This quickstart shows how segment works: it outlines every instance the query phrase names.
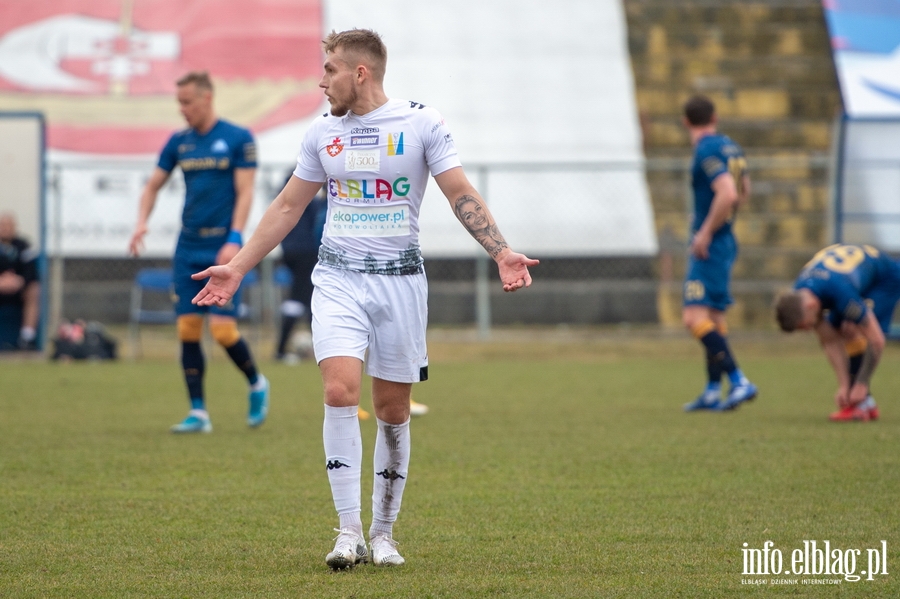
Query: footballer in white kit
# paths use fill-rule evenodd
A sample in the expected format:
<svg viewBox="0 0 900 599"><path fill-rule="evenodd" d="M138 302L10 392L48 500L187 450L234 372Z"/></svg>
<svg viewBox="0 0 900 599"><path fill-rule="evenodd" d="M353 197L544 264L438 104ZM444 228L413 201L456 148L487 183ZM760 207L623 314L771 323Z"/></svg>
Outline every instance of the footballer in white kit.
<svg viewBox="0 0 900 599"><path fill-rule="evenodd" d="M326 181L328 209L318 264L313 274L313 335L317 360L346 354L365 361L367 349L366 372L371 376L399 382L417 382L427 379L427 354L424 341L427 316L427 286L418 239L418 216L429 176L460 166L455 145L444 121L435 109L405 100L394 99L362 117L351 112L341 117L326 114L316 120L305 135L294 175L308 181Z"/></svg>
<svg viewBox="0 0 900 599"><path fill-rule="evenodd" d="M322 43L326 58L320 85L331 106L330 113L315 120L304 137L296 169L264 215L250 240L227 265L214 266L192 276L196 279L210 278L193 303L224 306L233 296L243 278L294 226L325 181L328 201L327 219L317 266L313 273L312 324L316 357L322 374L324 395L323 445L326 471L339 524L333 550L326 554L325 563L335 571L371 561L376 566L396 567L405 563L393 534L409 472L411 446L410 419L412 383L427 379L425 332L427 317L427 286L418 239L418 215L429 175L433 176L461 224L495 261L504 291L512 292L532 285L528 268L540 262L510 249L483 198L465 176L450 134L438 112L419 103L389 99L382 88L388 53L378 33L365 28L330 33ZM377 428L373 457L372 518L367 546L361 516L362 439L358 416L363 363L370 377Z"/></svg>

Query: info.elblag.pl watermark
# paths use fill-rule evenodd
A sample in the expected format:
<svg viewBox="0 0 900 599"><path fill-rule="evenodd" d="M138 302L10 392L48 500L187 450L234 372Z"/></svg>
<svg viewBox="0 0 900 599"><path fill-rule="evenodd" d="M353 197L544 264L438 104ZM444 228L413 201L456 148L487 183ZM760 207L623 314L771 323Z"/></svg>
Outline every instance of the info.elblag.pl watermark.
<svg viewBox="0 0 900 599"><path fill-rule="evenodd" d="M801 546L787 552L775 547L774 541L767 540L761 548L751 548L748 543L743 543L742 555L743 563L742 576L751 578L741 578L741 584L840 584L844 582L872 581L888 575L887 540L880 541L880 546L869 548L842 548L834 545L829 541L804 540Z"/></svg>

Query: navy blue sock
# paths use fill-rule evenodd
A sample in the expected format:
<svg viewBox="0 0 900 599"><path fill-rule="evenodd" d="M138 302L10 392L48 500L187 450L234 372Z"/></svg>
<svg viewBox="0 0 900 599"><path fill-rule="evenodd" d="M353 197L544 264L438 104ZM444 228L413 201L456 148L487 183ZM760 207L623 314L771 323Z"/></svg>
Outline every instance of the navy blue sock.
<svg viewBox="0 0 900 599"><path fill-rule="evenodd" d="M718 366L720 375L723 372L728 374L731 380L737 369L737 366L729 349L726 338L717 331L713 330L702 337L700 340L707 350L708 362Z"/></svg>
<svg viewBox="0 0 900 599"><path fill-rule="evenodd" d="M720 387L721 385L722 368L719 362L715 360L713 355L707 348L706 355L706 361L708 380L707 389L715 389Z"/></svg>
<svg viewBox="0 0 900 599"><path fill-rule="evenodd" d="M849 356L849 371L851 383L855 382L856 377L861 367L865 353L864 352L856 355Z"/></svg>
<svg viewBox="0 0 900 599"><path fill-rule="evenodd" d="M181 359L189 397L192 409L205 409L205 404L203 388L203 379L205 368L205 362L201 347L199 342L189 342L183 341Z"/></svg>
<svg viewBox="0 0 900 599"><path fill-rule="evenodd" d="M232 346L225 348L227 353L235 364L245 375L251 385L256 383L259 375L248 346L246 342L241 338Z"/></svg>

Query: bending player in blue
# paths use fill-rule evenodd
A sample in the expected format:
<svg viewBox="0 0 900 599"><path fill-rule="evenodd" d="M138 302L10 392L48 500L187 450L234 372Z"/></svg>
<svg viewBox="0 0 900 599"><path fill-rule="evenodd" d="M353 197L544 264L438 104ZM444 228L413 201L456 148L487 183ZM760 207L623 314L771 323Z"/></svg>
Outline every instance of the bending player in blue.
<svg viewBox="0 0 900 599"><path fill-rule="evenodd" d="M889 330L894 309L900 298L900 264L874 247L836 244L819 251L804 267L797 279L792 291L781 294L776 300L776 318L782 330L789 332L796 330L814 330L838 379L838 389L834 397L840 409L829 416L834 421L867 421L878 419L878 408L870 393L870 380L880 360L885 344L885 333Z"/></svg>
<svg viewBox="0 0 900 599"><path fill-rule="evenodd" d="M211 432L212 426L206 407L203 384L205 359L200 345L204 314L208 312L210 332L247 379L250 386L249 397L248 425L255 428L263 423L268 413L269 387L267 379L258 372L248 346L237 329L236 320L239 294L224 306L200 307L190 302L204 285L193 280L190 274L213 265L228 263L241 249L243 231L252 204L256 161L256 146L250 131L217 118L212 106L213 86L206 72L193 72L177 81L177 99L188 128L173 134L163 149L157 165L147 183L140 200L138 221L130 243L130 253L137 257L143 249L143 239L148 230L148 221L159 192L177 165L184 173L186 194L182 217L182 227L173 259L174 291L178 333L182 350L181 357L191 408L187 418L170 428L173 433Z"/></svg>
<svg viewBox="0 0 900 599"><path fill-rule="evenodd" d="M692 168L692 183L694 202L691 243L683 292L682 320L685 326L705 349L708 378L707 386L696 400L684 406L685 411L706 410L730 410L757 396L757 389L739 369L728 344L725 311L733 302L729 291L731 271L737 254L737 244L732 228L732 223L739 205L749 196L750 184L742 149L728 137L717 133L717 119L713 103L707 97L695 96L685 103L683 121L695 150ZM726 398L722 400L721 379L724 373L730 381L730 390Z"/></svg>

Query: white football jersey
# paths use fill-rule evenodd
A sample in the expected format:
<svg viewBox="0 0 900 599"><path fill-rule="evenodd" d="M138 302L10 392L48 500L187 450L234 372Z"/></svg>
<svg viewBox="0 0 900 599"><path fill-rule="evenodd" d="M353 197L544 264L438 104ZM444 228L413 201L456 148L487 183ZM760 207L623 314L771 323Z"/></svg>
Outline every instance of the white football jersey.
<svg viewBox="0 0 900 599"><path fill-rule="evenodd" d="M308 181L326 181L328 209L319 257L320 262L334 267L386 274L405 274L423 271L418 239L420 207L429 177L461 165L452 137L440 114L434 109L415 102L394 99L362 117L351 112L341 118L326 114L316 119L305 134L294 175Z"/></svg>

